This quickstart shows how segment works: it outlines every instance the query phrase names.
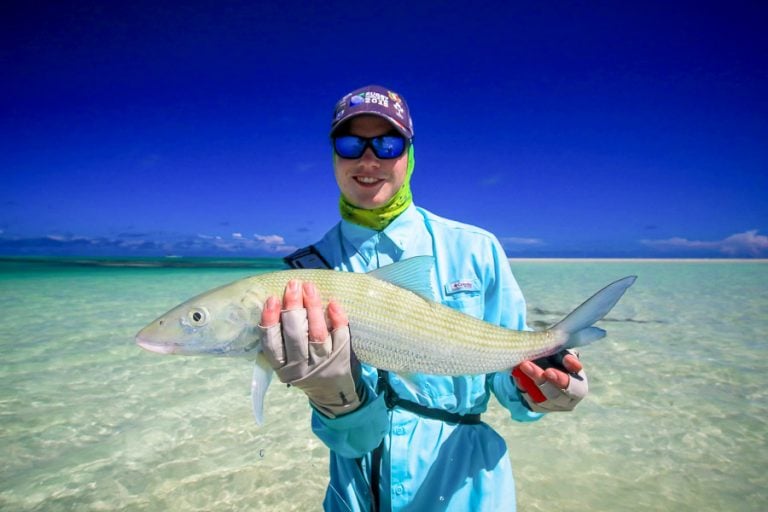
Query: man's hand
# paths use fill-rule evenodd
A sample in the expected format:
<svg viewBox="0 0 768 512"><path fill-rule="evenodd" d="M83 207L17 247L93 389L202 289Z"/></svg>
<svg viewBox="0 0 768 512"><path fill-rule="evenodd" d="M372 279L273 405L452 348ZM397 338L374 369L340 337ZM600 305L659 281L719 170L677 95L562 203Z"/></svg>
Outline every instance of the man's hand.
<svg viewBox="0 0 768 512"><path fill-rule="evenodd" d="M588 391L588 382L581 363L576 355L571 351L567 350L551 356L533 361L525 361L513 369L512 375L523 398L530 409L536 412L548 412L571 411L586 395Z"/></svg>
<svg viewBox="0 0 768 512"><path fill-rule="evenodd" d="M355 410L361 404L357 389L360 378L360 365L351 350L348 320L342 308L338 303L331 301L327 309L329 325L326 321L321 298L314 284L310 282L303 283L293 280L287 284L284 294L282 311L280 301L275 297L269 297L264 306L260 326L264 334L263 341L264 354L282 382L301 388L317 409L327 416L334 417Z"/></svg>

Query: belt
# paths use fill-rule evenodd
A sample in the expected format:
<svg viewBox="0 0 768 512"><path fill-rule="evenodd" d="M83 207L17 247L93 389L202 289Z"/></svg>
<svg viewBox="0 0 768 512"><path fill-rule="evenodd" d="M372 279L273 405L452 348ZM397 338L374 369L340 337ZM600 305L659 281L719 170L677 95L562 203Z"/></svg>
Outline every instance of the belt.
<svg viewBox="0 0 768 512"><path fill-rule="evenodd" d="M385 402L388 409L398 407L423 417L439 420L451 424L481 424L481 414L468 414L462 415L457 413L453 413L443 410L431 408L406 400L400 398L394 392L385 394Z"/></svg>
<svg viewBox="0 0 768 512"><path fill-rule="evenodd" d="M388 372L384 370L378 370L379 378L377 385L377 390L380 394L384 392L385 402L388 409L398 407L423 417L434 419L453 424L477 424L481 423L481 414L461 414L449 412L441 409L430 408L414 402L400 398L389 385Z"/></svg>

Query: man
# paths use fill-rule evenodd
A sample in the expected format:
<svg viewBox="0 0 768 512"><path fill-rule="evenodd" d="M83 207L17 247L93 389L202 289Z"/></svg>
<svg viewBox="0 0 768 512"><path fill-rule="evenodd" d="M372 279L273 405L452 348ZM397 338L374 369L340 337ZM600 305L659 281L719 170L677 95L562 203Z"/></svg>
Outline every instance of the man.
<svg viewBox="0 0 768 512"><path fill-rule="evenodd" d="M505 440L479 419L492 393L517 421L537 421L544 412L572 410L588 389L579 359L572 354L521 364L512 372L454 377L417 374L399 375L358 363L350 349L348 324L342 304L331 301L324 312L321 299L313 283L290 282L282 301L272 296L265 304L261 325L265 332L264 351L281 380L305 391L313 407L312 424L314 432L330 449L330 482L323 505L327 511L407 510L506 511L515 509L515 489ZM335 108L331 131L336 181L341 192L340 205L342 220L315 245L288 258L295 267L324 266L343 271L366 272L410 257L428 255L435 258L439 293L434 300L483 320L515 330L526 329L524 300L500 244L494 236L482 229L441 218L412 204L410 181L414 166L413 125L405 99L384 87L371 85L346 94Z"/></svg>

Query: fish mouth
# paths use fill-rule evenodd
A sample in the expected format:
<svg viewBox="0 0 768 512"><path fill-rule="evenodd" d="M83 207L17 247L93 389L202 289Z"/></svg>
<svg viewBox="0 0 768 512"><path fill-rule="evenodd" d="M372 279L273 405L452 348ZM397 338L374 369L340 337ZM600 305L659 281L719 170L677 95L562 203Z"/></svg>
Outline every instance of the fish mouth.
<svg viewBox="0 0 768 512"><path fill-rule="evenodd" d="M171 344L165 343L159 343L150 341L146 339L140 337L136 337L136 343L142 348L148 351L156 353L165 354L174 354L180 352L181 345L172 343Z"/></svg>
<svg viewBox="0 0 768 512"><path fill-rule="evenodd" d="M233 349L232 345L228 344L203 348L182 343L155 342L138 336L136 338L136 344L142 348L148 351L161 354L180 355L202 355L225 356L239 356L247 354L250 349Z"/></svg>

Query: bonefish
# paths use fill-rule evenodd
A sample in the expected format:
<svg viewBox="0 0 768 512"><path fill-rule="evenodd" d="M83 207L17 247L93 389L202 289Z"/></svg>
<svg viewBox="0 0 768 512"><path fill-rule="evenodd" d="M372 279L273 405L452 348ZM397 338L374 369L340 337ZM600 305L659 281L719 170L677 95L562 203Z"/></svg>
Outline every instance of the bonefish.
<svg viewBox="0 0 768 512"><path fill-rule="evenodd" d="M147 350L165 354L234 356L254 359L256 364L252 386L254 413L259 424L263 421L262 404L272 371L261 351L261 331L258 326L264 303L269 296L281 296L288 281L294 279L314 282L325 301L332 297L341 304L349 317L352 348L359 360L372 366L402 374L415 373L458 376L490 373L510 369L523 361L553 354L563 349L586 345L605 336L605 331L592 325L607 314L635 281L635 276L626 277L606 286L558 323L543 331L516 331L488 323L435 302L434 258L421 255L364 274L324 270L284 270L249 277L198 295L167 312L140 331L135 338L138 345Z"/></svg>

